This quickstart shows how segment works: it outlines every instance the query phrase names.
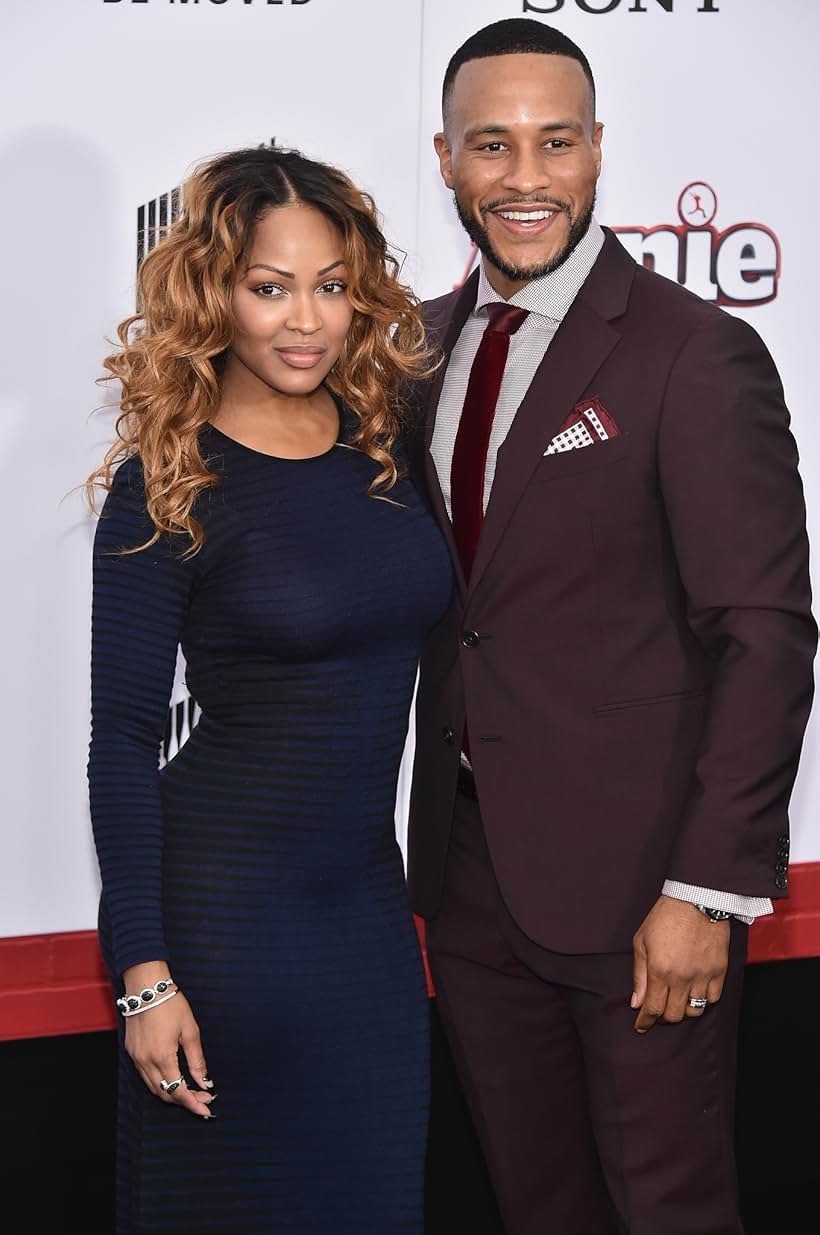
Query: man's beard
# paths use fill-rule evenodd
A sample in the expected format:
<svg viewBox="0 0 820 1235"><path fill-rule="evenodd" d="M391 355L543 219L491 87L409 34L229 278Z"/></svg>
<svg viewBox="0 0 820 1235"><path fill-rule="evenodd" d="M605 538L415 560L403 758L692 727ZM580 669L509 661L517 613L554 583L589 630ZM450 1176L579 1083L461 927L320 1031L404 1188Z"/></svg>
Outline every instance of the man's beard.
<svg viewBox="0 0 820 1235"><path fill-rule="evenodd" d="M518 267L504 261L493 247L485 224L466 212L454 192L454 200L457 213L461 223L468 235L488 261L510 280L516 282L525 282L551 273L563 264L587 232L592 218L596 197L595 191L587 208L574 217L570 207L566 202L543 195L492 202L482 210L482 219L486 219L487 214L506 206L513 210L525 204L547 206L565 214L569 223L569 232L566 243L560 251L545 262L527 267Z"/></svg>

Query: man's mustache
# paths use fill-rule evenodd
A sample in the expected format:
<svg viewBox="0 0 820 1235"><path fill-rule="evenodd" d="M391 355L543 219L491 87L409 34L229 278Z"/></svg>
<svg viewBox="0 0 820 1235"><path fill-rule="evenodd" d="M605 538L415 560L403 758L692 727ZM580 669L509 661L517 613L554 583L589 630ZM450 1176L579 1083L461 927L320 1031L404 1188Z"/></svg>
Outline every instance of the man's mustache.
<svg viewBox="0 0 820 1235"><path fill-rule="evenodd" d="M489 213L505 208L512 208L529 205L547 206L560 211L570 216L571 212L569 203L560 200L546 195L537 195L506 197L497 199L486 204L479 209L483 218Z"/></svg>

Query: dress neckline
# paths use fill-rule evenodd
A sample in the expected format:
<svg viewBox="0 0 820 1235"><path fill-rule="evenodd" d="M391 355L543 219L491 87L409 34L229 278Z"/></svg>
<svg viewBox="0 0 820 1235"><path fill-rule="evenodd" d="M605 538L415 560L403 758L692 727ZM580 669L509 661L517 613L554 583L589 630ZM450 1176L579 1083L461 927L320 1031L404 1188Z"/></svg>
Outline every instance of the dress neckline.
<svg viewBox="0 0 820 1235"><path fill-rule="evenodd" d="M305 464L314 463L325 459L335 451L337 447L345 445L354 419L353 414L336 395L331 393L336 406L338 417L337 437L326 450L314 455L297 457L281 456L258 450L245 444L225 433L210 422L203 426L204 430L220 438L238 449L261 458L285 464Z"/></svg>

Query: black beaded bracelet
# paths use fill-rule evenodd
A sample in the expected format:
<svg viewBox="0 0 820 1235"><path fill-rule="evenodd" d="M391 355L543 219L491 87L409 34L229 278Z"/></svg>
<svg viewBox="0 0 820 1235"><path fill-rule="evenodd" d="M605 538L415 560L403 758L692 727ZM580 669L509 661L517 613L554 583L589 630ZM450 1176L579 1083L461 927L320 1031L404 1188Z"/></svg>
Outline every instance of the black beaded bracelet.
<svg viewBox="0 0 820 1235"><path fill-rule="evenodd" d="M152 987L145 988L137 994L128 994L116 1000L116 1005L124 1015L132 1014L144 1007L150 1005L157 997L165 994L174 983L171 977L159 981Z"/></svg>

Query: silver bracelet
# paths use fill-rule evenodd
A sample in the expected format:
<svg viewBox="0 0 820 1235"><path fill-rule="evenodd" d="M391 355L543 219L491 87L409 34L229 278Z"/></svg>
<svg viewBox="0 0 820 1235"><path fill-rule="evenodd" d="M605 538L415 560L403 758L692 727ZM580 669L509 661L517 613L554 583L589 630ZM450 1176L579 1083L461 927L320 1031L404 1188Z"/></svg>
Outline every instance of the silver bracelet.
<svg viewBox="0 0 820 1235"><path fill-rule="evenodd" d="M127 994L116 1000L116 1005L124 1016L140 1011L154 1003L158 995L164 995L175 983L171 977L159 981L152 987L146 987L137 994Z"/></svg>
<svg viewBox="0 0 820 1235"><path fill-rule="evenodd" d="M123 1013L123 1017L126 1019L142 1013L157 1007L171 999L179 992L175 989L150 1003L145 1004L135 1009Z"/></svg>

